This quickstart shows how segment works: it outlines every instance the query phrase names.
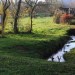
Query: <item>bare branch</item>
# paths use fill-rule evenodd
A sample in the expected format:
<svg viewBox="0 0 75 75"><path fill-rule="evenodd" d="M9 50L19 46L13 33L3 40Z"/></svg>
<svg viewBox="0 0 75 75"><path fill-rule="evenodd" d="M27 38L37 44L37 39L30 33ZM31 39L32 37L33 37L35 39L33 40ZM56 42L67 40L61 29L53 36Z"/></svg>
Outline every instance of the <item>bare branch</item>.
<svg viewBox="0 0 75 75"><path fill-rule="evenodd" d="M3 11L8 9L8 8L10 5L10 0L4 0L6 1L1 0L3 4Z"/></svg>
<svg viewBox="0 0 75 75"><path fill-rule="evenodd" d="M29 6L33 8L34 7L35 7L38 1L39 0L25 0L25 1Z"/></svg>
<svg viewBox="0 0 75 75"><path fill-rule="evenodd" d="M33 12L35 8L37 5L38 0L25 0L25 2L30 6L28 7L32 10L30 10L30 14L28 15L30 15L31 23L31 27L29 32L31 33L32 32L33 22Z"/></svg>

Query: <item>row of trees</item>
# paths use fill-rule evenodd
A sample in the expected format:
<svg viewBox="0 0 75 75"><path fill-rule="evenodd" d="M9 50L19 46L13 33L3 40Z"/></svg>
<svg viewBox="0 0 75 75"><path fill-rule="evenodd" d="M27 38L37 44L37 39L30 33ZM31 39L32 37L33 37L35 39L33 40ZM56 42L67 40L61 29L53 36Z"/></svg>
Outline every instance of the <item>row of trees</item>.
<svg viewBox="0 0 75 75"><path fill-rule="evenodd" d="M17 2L17 6L16 3L13 2L13 0L1 0L3 8L3 16L2 20L3 18L2 22L3 20L2 29L2 38L4 35L5 24L6 16L7 16L6 11L9 9L11 9L11 15L13 16L14 22L14 29L13 29L15 34L19 33L18 26L18 22L19 16L21 5L22 0L20 0ZM37 4L38 0L25 0L26 5L27 4L30 9L30 14L31 24L29 25L31 25L29 33L30 32L31 34L32 30L32 25L33 21L32 23L33 16L32 15L35 8Z"/></svg>
<svg viewBox="0 0 75 75"><path fill-rule="evenodd" d="M25 11L27 10L29 14L30 17L30 22L32 23L30 24L30 30L29 31L30 34L32 32L32 27L33 27L32 25L33 25L33 13L34 13L34 10L37 11L37 9L39 9L39 6L40 4L43 4L43 5L45 9L48 8L49 9L48 11L52 11L53 8L52 9L50 7L51 7L51 4L50 5L49 4L46 4L45 5L42 2L38 2L38 0L15 0L15 3L14 0L1 0L2 3L2 6L3 6L3 18L2 19L3 19L3 24L2 24L2 38L4 36L4 29L5 29L5 20L6 20L6 16L8 15L6 13L8 9L11 11L11 14L14 20L14 22L13 22L14 24L13 25L14 26L13 29L15 34L19 33L19 30L18 30L18 19L19 19L19 15L20 15L20 13L23 12L21 11L22 9L21 9L21 6L22 6L22 1L24 3L24 5L26 5L28 8ZM35 9L37 5L37 9ZM41 9L43 8L40 6ZM52 1L51 1L52 2ZM39 4L39 5L38 5ZM50 10L51 9L51 10ZM45 10L46 11L46 10Z"/></svg>

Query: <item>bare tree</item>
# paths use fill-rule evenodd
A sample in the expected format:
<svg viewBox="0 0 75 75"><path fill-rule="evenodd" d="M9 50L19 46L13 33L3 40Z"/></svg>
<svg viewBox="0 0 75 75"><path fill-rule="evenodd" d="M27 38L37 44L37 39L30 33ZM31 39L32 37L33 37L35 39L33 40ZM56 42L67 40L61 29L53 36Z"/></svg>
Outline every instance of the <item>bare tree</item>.
<svg viewBox="0 0 75 75"><path fill-rule="evenodd" d="M12 14L14 21L14 29L13 29L15 34L19 33L18 26L18 20L20 11L21 5L22 0L18 0L20 1L13 3L13 1L11 2L12 6L11 11L12 9Z"/></svg>
<svg viewBox="0 0 75 75"><path fill-rule="evenodd" d="M31 25L29 33L33 32L32 31L33 23L33 13L35 8L36 8L38 0L25 0L25 1L29 7L30 9L30 13Z"/></svg>
<svg viewBox="0 0 75 75"><path fill-rule="evenodd" d="M17 22L18 24L17 20L18 22L19 14L21 5L21 1L23 0L19 0L18 5L15 16L14 23L14 33L19 33L17 25L18 25Z"/></svg>
<svg viewBox="0 0 75 75"><path fill-rule="evenodd" d="M10 0L1 0L3 5L3 18L2 31L2 37L4 37L4 33L5 23L6 16L6 12L10 5Z"/></svg>

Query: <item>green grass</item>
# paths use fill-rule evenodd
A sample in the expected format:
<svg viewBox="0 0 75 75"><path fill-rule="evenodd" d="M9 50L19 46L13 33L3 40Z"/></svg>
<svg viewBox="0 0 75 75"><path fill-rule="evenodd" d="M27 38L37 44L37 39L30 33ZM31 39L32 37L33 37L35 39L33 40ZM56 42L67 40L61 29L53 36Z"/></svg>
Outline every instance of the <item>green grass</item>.
<svg viewBox="0 0 75 75"><path fill-rule="evenodd" d="M64 63L60 63L48 62L46 58L47 58L52 54L58 51L64 44L68 39L69 38L67 34L67 30L71 29L70 28L70 26L57 24L53 23L52 20L54 18L50 17L46 17L42 18L39 17L32 20L34 21L33 24L33 29L32 34L6 34L6 38L0 38L0 75L73 75L75 74L74 70L75 68L75 64L70 64L70 62ZM30 22L29 18L23 18L19 19L18 23L19 27L19 31L22 32L26 32L28 29L30 24L28 23ZM13 29L10 23L11 22L10 21L14 21L12 19L9 21L9 19L8 18L5 30L6 33L11 32L13 32ZM42 59L43 58L45 59Z"/></svg>
<svg viewBox="0 0 75 75"><path fill-rule="evenodd" d="M2 52L0 53L4 52L4 53L16 55L16 54L19 55L28 57L37 58L47 58L52 54L58 51L58 49L62 47L62 45L66 42L68 37L66 36L58 36L60 37L52 35L48 36L41 35L31 34L16 34L18 35L13 34L9 34L8 36L7 34L7 37L3 39L0 39L0 43L1 41L0 45L0 49Z"/></svg>
<svg viewBox="0 0 75 75"><path fill-rule="evenodd" d="M12 51L17 47L15 46L20 46L25 48L26 46L27 50L25 52L23 48L22 56L23 55L28 57L43 58L47 58L51 55L59 50L64 44L68 39L68 36L66 35L67 33L67 29L68 31L70 27L66 25L64 25L56 24L52 22L53 18L51 17L46 17L42 18L38 17L39 18L34 18L33 21L33 29L32 34L26 34L12 35L14 34L8 35L3 44L4 44L7 38L9 39L7 41L11 46L8 47L11 47L11 50L7 48L6 48L8 51ZM26 29L24 29L28 26L29 27L29 22L30 22L29 18L20 18L18 22L19 31L22 32L24 32L28 30L28 28ZM8 18L7 24L5 30L5 32L10 32L10 29L12 33L13 32L12 29L12 25L11 27L10 21L13 21L12 19L10 20ZM21 50L17 50L17 54L18 52L21 54L22 53L18 51L22 51ZM16 42L15 43L14 45L12 41ZM10 44L10 40L12 40L11 42ZM5 46L7 47L9 45Z"/></svg>
<svg viewBox="0 0 75 75"><path fill-rule="evenodd" d="M73 49L68 53L65 54L64 57L66 61L71 63L75 63L75 48Z"/></svg>

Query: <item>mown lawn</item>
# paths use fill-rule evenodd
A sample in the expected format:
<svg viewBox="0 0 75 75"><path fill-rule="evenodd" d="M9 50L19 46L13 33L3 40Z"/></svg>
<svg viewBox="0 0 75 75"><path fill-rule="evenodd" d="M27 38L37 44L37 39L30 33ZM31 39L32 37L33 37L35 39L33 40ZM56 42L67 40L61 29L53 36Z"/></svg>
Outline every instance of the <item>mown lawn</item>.
<svg viewBox="0 0 75 75"><path fill-rule="evenodd" d="M0 64L0 75L73 75L75 74L74 70L75 68L75 64L70 64L70 62L64 63L58 63L52 62L48 62L47 59L50 55L58 51L64 44L69 38L67 34L67 30L69 30L72 26L71 27L68 25L64 25L56 24L52 22L52 18L48 17L44 17L46 18L39 18L33 19L34 23L33 21L33 29L32 34L6 34L6 38L0 38L0 61L1 59ZM23 32L28 30L29 26L28 27L29 23L29 22L28 18L20 18L18 24L19 24L19 28L20 32ZM13 32L12 29L12 27L8 19L7 24L5 30L5 32Z"/></svg>

